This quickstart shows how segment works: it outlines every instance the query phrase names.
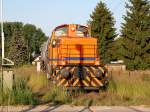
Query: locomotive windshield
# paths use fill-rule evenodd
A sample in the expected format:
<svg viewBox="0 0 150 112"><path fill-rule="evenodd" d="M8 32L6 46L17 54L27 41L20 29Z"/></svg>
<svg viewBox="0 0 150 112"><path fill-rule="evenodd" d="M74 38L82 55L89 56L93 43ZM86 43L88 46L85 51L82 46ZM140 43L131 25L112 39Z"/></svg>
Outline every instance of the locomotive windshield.
<svg viewBox="0 0 150 112"><path fill-rule="evenodd" d="M69 27L68 25L62 25L57 27L56 27L54 31L55 31L55 36L58 37L66 36L70 36L70 33L68 32L76 32L74 34L78 37L89 37L89 32L87 27L79 25ZM74 30L69 30L72 28Z"/></svg>
<svg viewBox="0 0 150 112"><path fill-rule="evenodd" d="M66 26L59 28L55 30L55 36L58 37L63 36L67 36L68 34L68 27Z"/></svg>
<svg viewBox="0 0 150 112"><path fill-rule="evenodd" d="M82 26L78 26L76 30L77 30L77 36L82 37L89 37L89 32L87 28L88 27Z"/></svg>

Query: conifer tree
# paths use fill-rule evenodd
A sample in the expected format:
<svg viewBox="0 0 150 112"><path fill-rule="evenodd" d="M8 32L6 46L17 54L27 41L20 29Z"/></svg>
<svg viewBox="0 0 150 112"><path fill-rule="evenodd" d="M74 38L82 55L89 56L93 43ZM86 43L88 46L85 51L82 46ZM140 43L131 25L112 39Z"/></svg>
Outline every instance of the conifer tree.
<svg viewBox="0 0 150 112"><path fill-rule="evenodd" d="M27 48L23 35L22 24L17 24L19 25L15 25L14 29L10 43L10 49L8 54L10 60L11 58L12 62L13 60L16 66L18 65L22 65L26 63L28 59L27 52Z"/></svg>
<svg viewBox="0 0 150 112"><path fill-rule="evenodd" d="M123 36L122 50L121 54L123 57L123 58L129 69L145 69L149 67L150 67L150 2L147 0L130 0L128 1L130 2L126 3L127 13L124 17L125 22L122 25L122 38Z"/></svg>
<svg viewBox="0 0 150 112"><path fill-rule="evenodd" d="M115 37L117 36L115 32L117 30L114 27L114 19L111 12L109 10L103 2L99 2L101 3L98 3L96 7L90 16L91 16L91 20L89 22L91 26L91 32L92 36L97 38L98 40L98 45L99 53L101 61L101 63L105 64L110 62L113 58L112 57L112 43Z"/></svg>

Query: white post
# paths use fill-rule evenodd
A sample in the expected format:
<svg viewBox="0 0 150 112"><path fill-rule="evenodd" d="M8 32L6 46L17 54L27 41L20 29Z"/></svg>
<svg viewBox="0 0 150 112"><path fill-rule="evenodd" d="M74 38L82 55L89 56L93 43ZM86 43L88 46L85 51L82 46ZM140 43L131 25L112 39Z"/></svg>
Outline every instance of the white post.
<svg viewBox="0 0 150 112"><path fill-rule="evenodd" d="M40 63L40 61L37 61L37 72L40 72L41 68Z"/></svg>
<svg viewBox="0 0 150 112"><path fill-rule="evenodd" d="M0 13L2 14L0 14L1 18L0 16L1 22L1 36L2 40L1 38L2 42L2 66L5 65L10 66L14 65L14 62L6 58L5 57L4 52L5 54L4 42L5 40L3 28L3 0L1 0L1 5L0 3L1 9ZM4 61L4 59L6 63L6 61L9 62L5 64Z"/></svg>
<svg viewBox="0 0 150 112"><path fill-rule="evenodd" d="M14 78L13 70L4 70L3 73L3 86L4 90L8 90L6 89L12 90L13 86Z"/></svg>
<svg viewBox="0 0 150 112"><path fill-rule="evenodd" d="M12 89L13 85L13 81L14 75L12 70L6 69L7 70L3 69L4 64L5 65L10 66L14 65L14 62L6 58L5 57L4 52L5 54L4 47L4 42L5 40L3 28L3 0L1 0L0 4L1 10L0 11L1 15L0 13L1 18L0 16L1 22L0 20L1 24L1 34L2 48L2 73L0 77L2 80L2 94L3 92L3 86L6 90L6 87L8 87L8 89ZM4 63L4 60L8 62L10 63Z"/></svg>
<svg viewBox="0 0 150 112"><path fill-rule="evenodd" d="M2 44L2 64L3 66L4 53L4 37L3 24L3 0L1 0L1 32Z"/></svg>

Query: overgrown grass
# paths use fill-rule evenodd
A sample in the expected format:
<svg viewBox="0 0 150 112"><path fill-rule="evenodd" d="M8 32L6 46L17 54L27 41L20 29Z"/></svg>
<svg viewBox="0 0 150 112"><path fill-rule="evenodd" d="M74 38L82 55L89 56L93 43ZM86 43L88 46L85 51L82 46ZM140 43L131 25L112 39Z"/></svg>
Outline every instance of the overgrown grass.
<svg viewBox="0 0 150 112"><path fill-rule="evenodd" d="M65 104L73 102L72 101L72 96L71 98L68 94L67 96L67 92L63 90L63 88L58 87L54 85L53 85L49 91L42 97L42 100L46 102L53 102L55 104Z"/></svg>
<svg viewBox="0 0 150 112"><path fill-rule="evenodd" d="M138 105L143 104L150 105L150 85L149 87L150 82L139 80L141 79L137 80L132 79L134 78L130 78L127 80L117 80L111 79L110 84L108 89L107 94L109 94L110 98L115 97L114 101L111 101L112 104L117 105ZM116 102L117 101L119 102Z"/></svg>
<svg viewBox="0 0 150 112"><path fill-rule="evenodd" d="M12 90L6 89L5 88L3 93L2 94L2 89L0 84L0 105L32 105L38 104L40 103L40 99L38 99L38 94L42 88L44 88L45 85L46 87L47 81L46 77L42 74L41 73L37 73L35 67L34 67L30 65L27 65L19 68L15 68L14 72L15 74L15 78L13 88ZM0 83L1 85L1 81Z"/></svg>
<svg viewBox="0 0 150 112"><path fill-rule="evenodd" d="M140 72L131 72L130 74L127 72L120 74L119 72L115 72L112 74L112 78L111 76L109 84L107 91L101 91L98 93L94 93L83 94L73 101L74 104L77 105L86 105L92 103L91 105L110 105L108 106L117 105L126 105L124 106L133 105L150 105L150 74L148 73L144 73L140 74Z"/></svg>
<svg viewBox="0 0 150 112"><path fill-rule="evenodd" d="M112 73L107 91L93 92L81 92L76 96L69 96L63 88L59 87L56 86L48 81L44 73L38 73L36 72L36 68L32 66L23 66L25 67L18 68L17 67L15 71L16 77L15 85L13 90L9 90L4 93L4 99L2 103L1 91L0 94L0 104L10 105L11 104L37 104L46 103L63 104L84 105L88 106L95 105L127 105L150 105L150 72L143 71L123 72L119 71L113 72Z"/></svg>
<svg viewBox="0 0 150 112"><path fill-rule="evenodd" d="M30 104L34 105L37 104L37 98L36 100L32 91L27 85L27 80L29 79L25 78L21 77L23 78L18 78L16 79L12 90L6 89L7 88L3 89L3 93L2 90L2 88L0 88L1 89L0 96L0 104L3 105L14 105L21 104L25 105L26 104Z"/></svg>
<svg viewBox="0 0 150 112"><path fill-rule="evenodd" d="M41 90L46 89L46 88L48 85L48 81L45 74L42 72L38 72L36 71L36 67L34 66L29 65L25 65L25 66L18 68L16 68L14 72L15 72L15 77L24 77L28 78L27 85L31 88L34 93L38 93L40 91L41 93Z"/></svg>

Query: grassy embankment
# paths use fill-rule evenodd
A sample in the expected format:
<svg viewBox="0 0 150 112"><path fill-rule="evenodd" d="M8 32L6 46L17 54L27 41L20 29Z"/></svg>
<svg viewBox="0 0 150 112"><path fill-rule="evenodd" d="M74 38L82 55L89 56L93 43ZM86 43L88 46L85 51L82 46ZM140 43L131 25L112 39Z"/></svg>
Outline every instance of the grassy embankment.
<svg viewBox="0 0 150 112"><path fill-rule="evenodd" d="M4 97L3 104L2 101L2 94L0 91L0 104L10 105L11 104L35 104L48 103L63 104L84 105L150 105L150 71L143 71L125 72L112 72L112 76L110 78L110 83L107 91L101 91L98 93L93 92L89 93L84 93L80 92L78 96L70 97L72 96L67 96L65 90L64 92L62 88L59 88L48 82L44 74L45 73L41 73L37 74L35 67L31 66L26 66L19 68L15 69L16 78L14 88L12 91L7 90L3 95Z"/></svg>

